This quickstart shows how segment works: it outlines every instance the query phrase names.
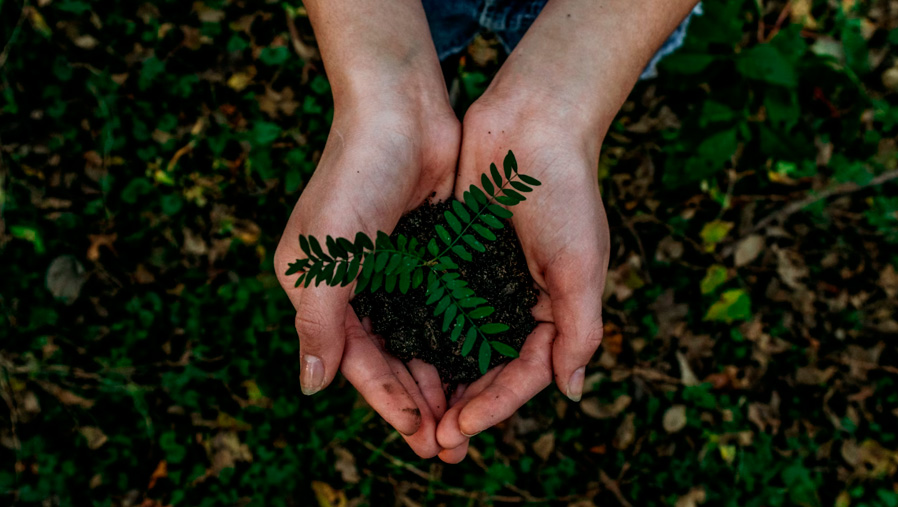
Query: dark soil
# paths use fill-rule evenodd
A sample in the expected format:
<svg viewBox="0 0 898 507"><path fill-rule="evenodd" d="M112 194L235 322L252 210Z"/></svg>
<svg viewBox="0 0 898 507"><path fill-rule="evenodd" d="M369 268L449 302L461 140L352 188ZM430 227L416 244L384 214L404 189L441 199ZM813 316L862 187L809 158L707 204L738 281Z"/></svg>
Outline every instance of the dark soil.
<svg viewBox="0 0 898 507"><path fill-rule="evenodd" d="M374 332L384 337L386 350L403 361L418 358L436 367L444 383L451 386L475 380L481 376L477 361L478 343L467 357L460 356L464 335L456 342L451 341L449 332L441 332L443 316L433 317L434 306L426 304L425 283L403 295L398 290L390 293L380 290L374 293L366 291L356 296L352 303L359 317L370 316ZM510 329L491 338L520 350L526 338L536 325L530 309L536 304L538 293L530 276L523 251L510 223L506 221L506 227L496 232L496 241L482 241L487 250L481 254L472 250L473 262L456 259L461 277L478 296L486 299L496 311L483 321L507 324ZM415 237L424 245L435 235L434 225L444 223L443 212L451 207L451 202L423 205L401 218L393 235L401 233L409 237ZM493 351L490 368L507 361L507 357Z"/></svg>

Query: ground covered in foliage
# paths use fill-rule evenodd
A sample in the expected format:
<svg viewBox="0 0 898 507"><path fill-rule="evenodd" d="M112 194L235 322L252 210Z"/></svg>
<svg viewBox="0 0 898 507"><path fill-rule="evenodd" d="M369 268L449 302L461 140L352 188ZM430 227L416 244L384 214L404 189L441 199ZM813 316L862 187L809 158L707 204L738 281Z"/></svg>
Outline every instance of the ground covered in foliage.
<svg viewBox="0 0 898 507"><path fill-rule="evenodd" d="M637 85L609 133L598 172L612 227L613 254L607 290L605 341L589 370L588 393L573 405L551 387L510 420L474 438L468 460L455 467L418 459L342 380L314 398L300 396L293 312L272 271L272 255L288 214L320 156L332 113L329 88L304 11L284 3L219 0L145 3L67 0L0 1L0 503L7 505L297 505L302 506L607 505L898 506L898 80L898 3L825 0L707 2L682 51L662 63L659 79ZM475 42L458 66L460 107L478 95L502 56L489 35Z"/></svg>

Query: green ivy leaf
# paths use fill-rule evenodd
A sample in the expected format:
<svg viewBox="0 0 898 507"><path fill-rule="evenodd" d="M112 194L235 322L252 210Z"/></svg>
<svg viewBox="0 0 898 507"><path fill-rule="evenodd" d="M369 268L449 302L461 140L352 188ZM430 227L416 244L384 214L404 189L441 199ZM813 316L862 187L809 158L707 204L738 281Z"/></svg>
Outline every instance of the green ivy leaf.
<svg viewBox="0 0 898 507"><path fill-rule="evenodd" d="M727 290L721 295L720 299L711 306L704 318L707 321L715 321L731 323L737 320L747 320L751 318L751 303L749 295L742 289Z"/></svg>
<svg viewBox="0 0 898 507"><path fill-rule="evenodd" d="M728 271L723 265L715 264L708 268L705 276L701 282L700 287L702 294L710 294L721 285L725 283L729 278Z"/></svg>

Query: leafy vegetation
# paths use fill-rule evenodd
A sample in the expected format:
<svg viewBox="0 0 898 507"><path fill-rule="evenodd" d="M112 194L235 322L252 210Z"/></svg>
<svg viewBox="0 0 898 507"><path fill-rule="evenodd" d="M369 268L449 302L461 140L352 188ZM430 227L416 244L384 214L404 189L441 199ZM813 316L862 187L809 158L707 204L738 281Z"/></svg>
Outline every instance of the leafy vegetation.
<svg viewBox="0 0 898 507"><path fill-rule="evenodd" d="M518 357L517 351L503 342L488 339L487 335L495 335L510 329L506 324L491 322L480 324L474 321L489 317L496 310L486 300L477 296L458 272L457 260L470 263L474 258L464 245L479 253L487 251L480 239L494 242L497 236L489 229L503 229L502 219L510 219L514 213L499 204L511 207L527 199L522 195L541 183L535 178L518 173L518 165L510 150L503 161L503 175L493 163L490 168L491 181L485 173L481 175L482 189L473 184L463 194L463 201L452 201L452 209L444 211L445 225L435 225L434 237L418 239L399 234L394 241L386 232L378 231L375 241L362 232L357 233L354 241L341 237L326 236L326 254L316 236L299 235L299 245L306 257L289 264L286 276L298 274L295 286L325 283L330 286L345 286L357 280L354 292L358 294L366 289L375 292L381 287L390 294L397 289L403 294L426 283L427 304L435 305L434 316L443 315L442 333L450 332L450 339L455 342L462 338L461 355L468 356L479 338L478 365L482 374L486 373L494 350L505 356ZM439 246L437 238L444 244Z"/></svg>
<svg viewBox="0 0 898 507"><path fill-rule="evenodd" d="M21 3L7 0L0 5L0 503L18 505L521 505L782 505L895 506L898 462L898 322L898 192L898 67L898 13L890 2L780 0L706 2L681 51L662 62L659 79L638 84L607 134L597 174L613 232L603 346L587 370L587 387L580 405L550 387L509 421L474 438L467 461L452 467L418 460L342 379L314 398L300 396L293 310L276 281L271 258L289 212L321 154L332 113L329 90L303 10L290 4L225 1L129 3L56 0ZM461 109L478 95L501 60L494 37L485 37L469 49L460 65Z"/></svg>

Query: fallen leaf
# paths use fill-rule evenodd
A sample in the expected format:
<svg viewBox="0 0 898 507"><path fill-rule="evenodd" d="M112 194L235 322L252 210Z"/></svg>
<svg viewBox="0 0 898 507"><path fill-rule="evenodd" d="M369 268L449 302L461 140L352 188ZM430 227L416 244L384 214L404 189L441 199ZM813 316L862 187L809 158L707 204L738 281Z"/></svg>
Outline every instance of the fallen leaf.
<svg viewBox="0 0 898 507"><path fill-rule="evenodd" d="M346 507L347 501L344 491L336 490L326 483L319 481L312 481L311 485L319 506L320 507Z"/></svg>
<svg viewBox="0 0 898 507"><path fill-rule="evenodd" d="M109 248L115 254L114 244L117 238L116 232L111 234L107 234L89 235L90 245L87 252L87 258L92 261L97 261L100 257L100 248L105 247Z"/></svg>
<svg viewBox="0 0 898 507"><path fill-rule="evenodd" d="M334 450L335 456L336 457L335 468L341 475L343 481L350 484L354 484L360 482L360 477L355 462L355 458L349 451L342 447L337 446Z"/></svg>
<svg viewBox="0 0 898 507"><path fill-rule="evenodd" d="M635 414L631 412L627 414L618 429L612 443L614 447L619 450L623 450L630 446L635 439L635 426L634 422L635 418Z"/></svg>
<svg viewBox="0 0 898 507"><path fill-rule="evenodd" d="M250 67L251 71L243 72L237 72L231 75L227 82L228 86L236 91L241 91L250 84L256 72L254 67Z"/></svg>
<svg viewBox="0 0 898 507"><path fill-rule="evenodd" d="M152 474L148 485L147 489L152 489L156 484L158 480L167 477L167 463L165 460L161 460Z"/></svg>
<svg viewBox="0 0 898 507"><path fill-rule="evenodd" d="M683 429L687 425L686 405L678 404L667 409L663 417L663 428L669 433L675 433Z"/></svg>
<svg viewBox="0 0 898 507"><path fill-rule="evenodd" d="M677 350L676 355L681 374L680 377L684 386L695 386L700 384L699 380L691 368L685 355L681 352Z"/></svg>
<svg viewBox="0 0 898 507"><path fill-rule="evenodd" d="M89 448L93 450L97 449L107 442L108 438L101 429L91 426L84 426L79 428L80 433L84 436L87 441Z"/></svg>
<svg viewBox="0 0 898 507"><path fill-rule="evenodd" d="M716 245L722 241L727 235L734 225L733 223L719 220L715 220L705 224L700 234L704 244L705 251L710 252L714 251Z"/></svg>
<svg viewBox="0 0 898 507"><path fill-rule="evenodd" d="M601 404L598 399L593 397L584 399L580 403L581 410L588 416L598 419L605 419L615 417L630 405L632 398L627 395L622 395L615 400L612 404Z"/></svg>
<svg viewBox="0 0 898 507"><path fill-rule="evenodd" d="M739 242L736 248L734 256L734 263L736 267L746 266L756 259L765 245L765 241L763 237L759 235L750 235Z"/></svg>
<svg viewBox="0 0 898 507"><path fill-rule="evenodd" d="M679 497L674 507L695 507L699 504L704 503L706 499L706 494L703 487L694 487L686 494Z"/></svg>
<svg viewBox="0 0 898 507"><path fill-rule="evenodd" d="M736 449L735 445L722 445L718 448L721 456L728 464L732 464L735 459L736 453Z"/></svg>
<svg viewBox="0 0 898 507"><path fill-rule="evenodd" d="M555 432L548 432L539 437L533 444L534 452L544 461L546 461L553 451L555 446Z"/></svg>
<svg viewBox="0 0 898 507"><path fill-rule="evenodd" d="M725 283L729 278L728 270L724 266L717 264L709 266L703 279L700 284L700 289L702 294L710 294L721 285Z"/></svg>
<svg viewBox="0 0 898 507"><path fill-rule="evenodd" d="M792 0L790 16L793 23L800 24L807 30L816 30L818 26L817 22L811 13L812 4L812 0Z"/></svg>
<svg viewBox="0 0 898 507"><path fill-rule="evenodd" d="M749 295L742 289L733 289L725 292L721 295L720 299L711 306L703 319L709 321L717 321L731 323L737 320L748 320L751 316L751 301Z"/></svg>
<svg viewBox="0 0 898 507"><path fill-rule="evenodd" d="M94 400L89 400L71 392L63 389L55 385L49 384L42 384L45 390L46 390L52 394L61 402L66 405L76 405L85 408L91 408L94 404Z"/></svg>
<svg viewBox="0 0 898 507"><path fill-rule="evenodd" d="M81 35L74 39L73 41L75 45L83 49L93 49L99 44L98 40L90 35Z"/></svg>
<svg viewBox="0 0 898 507"><path fill-rule="evenodd" d="M812 366L804 366L806 367L801 367L796 370L796 379L800 384L811 385L820 385L825 383L836 373L837 369L835 366L831 366L824 370L821 370Z"/></svg>
<svg viewBox="0 0 898 507"><path fill-rule="evenodd" d="M51 262L46 275L46 286L55 298L65 301L68 304L72 304L77 299L86 280L85 270L81 263L74 257L69 255L64 255L58 257Z"/></svg>

